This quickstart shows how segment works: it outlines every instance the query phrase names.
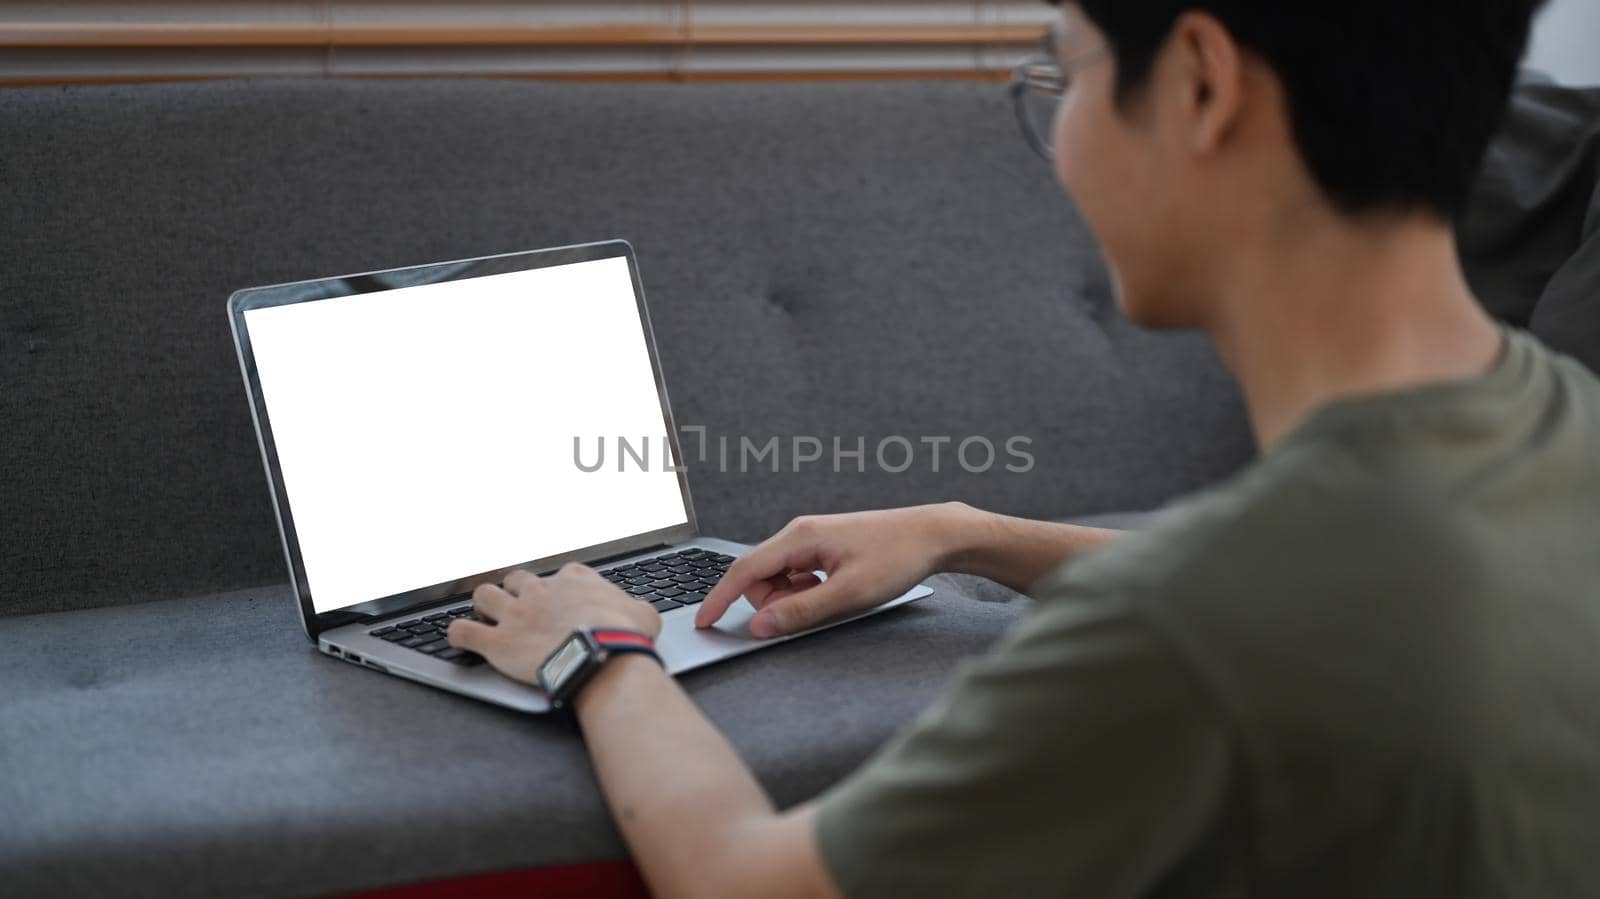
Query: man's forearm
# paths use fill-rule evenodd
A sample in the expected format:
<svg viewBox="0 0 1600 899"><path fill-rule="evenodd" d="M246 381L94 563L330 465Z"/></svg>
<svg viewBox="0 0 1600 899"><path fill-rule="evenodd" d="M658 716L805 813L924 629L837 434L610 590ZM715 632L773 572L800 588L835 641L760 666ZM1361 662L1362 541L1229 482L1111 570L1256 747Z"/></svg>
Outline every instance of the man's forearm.
<svg viewBox="0 0 1600 899"><path fill-rule="evenodd" d="M957 504L950 510L951 520L948 526L958 530L955 547L943 566L945 570L982 576L1018 591L1025 591L1045 575L1071 557L1102 545L1120 535L1122 531L1032 520L1001 515Z"/></svg>
<svg viewBox="0 0 1600 899"><path fill-rule="evenodd" d="M600 783L622 835L653 893L659 897L715 895L835 896L815 847L809 808L779 814L743 762L670 676L653 661L641 656L625 656L609 661L577 698L576 708Z"/></svg>
<svg viewBox="0 0 1600 899"><path fill-rule="evenodd" d="M780 815L732 748L658 664L643 656L625 655L609 661L577 698L576 709L602 788L626 843L655 895L665 897L698 895L837 896L813 838L814 815L809 806ZM937 542L940 569L981 575L1023 591L1071 555L1101 545L1121 532L1004 517L955 503L926 508L930 516L913 518L924 539Z"/></svg>

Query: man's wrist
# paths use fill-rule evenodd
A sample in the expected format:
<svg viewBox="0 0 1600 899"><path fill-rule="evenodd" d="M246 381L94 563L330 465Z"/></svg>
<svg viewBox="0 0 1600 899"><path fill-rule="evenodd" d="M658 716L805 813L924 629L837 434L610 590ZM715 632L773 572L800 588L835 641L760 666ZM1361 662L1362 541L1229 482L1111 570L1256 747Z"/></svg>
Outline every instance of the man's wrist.
<svg viewBox="0 0 1600 899"><path fill-rule="evenodd" d="M590 709L606 703L609 699L625 691L643 678L665 675L665 669L659 661L643 653L633 652L623 652L611 656L578 691L571 704L572 708L580 718Z"/></svg>
<svg viewBox="0 0 1600 899"><path fill-rule="evenodd" d="M937 571L956 573L978 573L983 566L982 559L991 544L996 515L976 508L962 502L948 502L930 507L935 543L939 548L935 566Z"/></svg>
<svg viewBox="0 0 1600 899"><path fill-rule="evenodd" d="M581 617L577 617L573 627L592 630L607 629L620 629L636 631L649 637L653 640L658 638L661 628L660 615L648 604L628 595L625 605L598 605L584 611Z"/></svg>

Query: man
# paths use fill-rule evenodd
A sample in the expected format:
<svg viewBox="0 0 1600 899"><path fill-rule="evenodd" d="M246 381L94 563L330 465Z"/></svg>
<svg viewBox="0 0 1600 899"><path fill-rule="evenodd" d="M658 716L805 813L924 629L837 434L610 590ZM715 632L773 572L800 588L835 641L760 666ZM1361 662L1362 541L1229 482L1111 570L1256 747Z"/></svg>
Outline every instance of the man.
<svg viewBox="0 0 1600 899"><path fill-rule="evenodd" d="M1228 482L1167 509L1147 531L1126 535L1004 518L958 504L798 520L738 561L697 614L709 626L741 592L762 609L750 626L759 636L788 632L889 597L936 570L973 572L1033 593L1038 606L989 656L965 669L948 695L852 777L818 800L778 814L725 741L654 661L633 652L612 658L576 697L575 709L615 818L647 881L659 896L1576 896L1600 884L1600 385L1585 370L1485 316L1461 276L1450 227L1506 101L1536 3L1529 0L1143 0L1081 0L1063 8L1054 51L1065 87L1052 131L1056 171L1101 240L1126 314L1149 327L1205 329L1243 386L1262 458ZM450 639L524 681L574 628L607 626L657 633L656 614L579 566L544 579L521 572L474 595L489 624L455 621ZM658 777L659 758L675 759L671 778Z"/></svg>

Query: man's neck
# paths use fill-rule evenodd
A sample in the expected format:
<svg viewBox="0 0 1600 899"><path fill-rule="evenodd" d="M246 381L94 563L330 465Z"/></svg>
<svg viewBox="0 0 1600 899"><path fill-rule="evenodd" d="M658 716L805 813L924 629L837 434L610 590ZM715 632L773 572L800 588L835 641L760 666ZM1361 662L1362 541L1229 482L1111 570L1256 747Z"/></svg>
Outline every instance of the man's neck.
<svg viewBox="0 0 1600 899"><path fill-rule="evenodd" d="M1420 217L1358 227L1334 218L1293 223L1262 241L1226 272L1222 298L1206 326L1227 364L1242 384L1258 444L1268 449L1317 409L1333 401L1354 395L1396 391L1436 382L1473 378L1490 370L1500 351L1501 333L1476 302L1460 270L1452 234L1446 225Z"/></svg>

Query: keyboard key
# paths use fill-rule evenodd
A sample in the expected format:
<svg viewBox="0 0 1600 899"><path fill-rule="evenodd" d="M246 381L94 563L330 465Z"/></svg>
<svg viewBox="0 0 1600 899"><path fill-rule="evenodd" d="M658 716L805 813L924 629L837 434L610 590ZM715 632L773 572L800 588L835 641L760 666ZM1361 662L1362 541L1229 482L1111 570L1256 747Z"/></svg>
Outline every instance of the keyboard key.
<svg viewBox="0 0 1600 899"><path fill-rule="evenodd" d="M670 598L675 597L686 591L676 587L667 587L669 588L664 588L657 593L658 596Z"/></svg>
<svg viewBox="0 0 1600 899"><path fill-rule="evenodd" d="M415 647L419 651L430 654L436 653L449 648L448 640L444 639L439 639L432 642Z"/></svg>
<svg viewBox="0 0 1600 899"><path fill-rule="evenodd" d="M680 584L694 583L700 580L698 576L691 574L678 574L672 577L673 582Z"/></svg>
<svg viewBox="0 0 1600 899"><path fill-rule="evenodd" d="M382 637L383 640L390 642L396 642L409 639L413 636L409 631L396 629Z"/></svg>
<svg viewBox="0 0 1600 899"><path fill-rule="evenodd" d="M416 648L432 641L435 639L432 635L424 636L418 636L414 635L400 642L400 645L410 648Z"/></svg>
<svg viewBox="0 0 1600 899"><path fill-rule="evenodd" d="M442 611L424 616L423 621L434 621L436 622L447 617L449 613Z"/></svg>
<svg viewBox="0 0 1600 899"><path fill-rule="evenodd" d="M661 612L682 607L682 604L669 599L660 599L651 602L652 607Z"/></svg>
<svg viewBox="0 0 1600 899"><path fill-rule="evenodd" d="M691 592L683 593L672 598L678 603L687 605L702 602L705 597L705 592Z"/></svg>
<svg viewBox="0 0 1600 899"><path fill-rule="evenodd" d="M409 628L421 623L421 618L404 621L396 625L398 628Z"/></svg>
<svg viewBox="0 0 1600 899"><path fill-rule="evenodd" d="M636 596L642 596L653 592L653 588L646 585L635 585L627 588L626 592Z"/></svg>
<svg viewBox="0 0 1600 899"><path fill-rule="evenodd" d="M446 661L453 661L466 654L465 650L452 647L440 651L435 654L435 658Z"/></svg>
<svg viewBox="0 0 1600 899"><path fill-rule="evenodd" d="M369 632L370 635L378 637L382 637L397 630L394 626L385 626Z"/></svg>

